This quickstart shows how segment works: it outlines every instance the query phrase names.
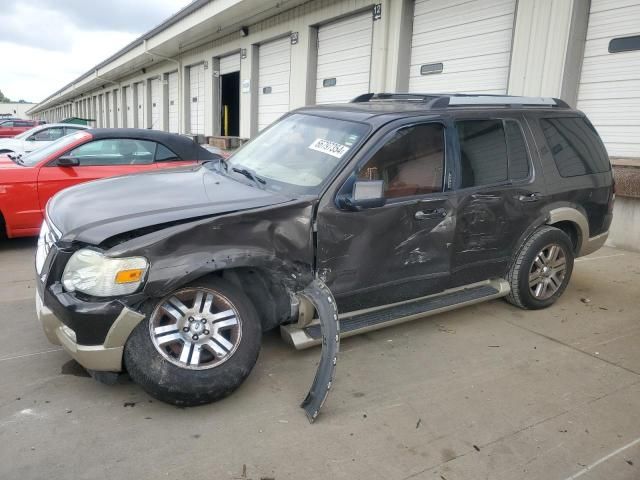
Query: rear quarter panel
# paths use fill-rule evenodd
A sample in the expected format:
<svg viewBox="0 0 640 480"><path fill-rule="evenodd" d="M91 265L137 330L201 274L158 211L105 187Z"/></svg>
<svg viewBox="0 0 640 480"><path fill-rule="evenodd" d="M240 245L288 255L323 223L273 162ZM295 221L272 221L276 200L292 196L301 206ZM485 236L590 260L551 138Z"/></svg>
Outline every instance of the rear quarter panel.
<svg viewBox="0 0 640 480"><path fill-rule="evenodd" d="M547 206L549 210L562 207L574 208L583 214L587 219L589 227L589 236L592 237L608 231L612 216L609 208L613 193L613 177L611 169L607 172L569 177L562 177L558 169L539 122L540 118L547 118L567 116L584 116L578 112L567 113L536 113L528 116L527 121L533 134L539 153L547 189L548 201Z"/></svg>

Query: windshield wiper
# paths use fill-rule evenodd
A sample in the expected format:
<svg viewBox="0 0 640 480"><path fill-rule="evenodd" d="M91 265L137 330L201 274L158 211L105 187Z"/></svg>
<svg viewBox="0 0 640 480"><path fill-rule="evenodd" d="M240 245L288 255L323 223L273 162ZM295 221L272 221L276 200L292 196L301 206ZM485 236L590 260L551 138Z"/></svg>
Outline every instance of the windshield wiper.
<svg viewBox="0 0 640 480"><path fill-rule="evenodd" d="M266 181L258 176L251 170L246 167L232 167L232 171L241 174L247 178L253 181L258 187L258 188L262 188L262 185L266 185ZM226 166L226 160L225 163Z"/></svg>

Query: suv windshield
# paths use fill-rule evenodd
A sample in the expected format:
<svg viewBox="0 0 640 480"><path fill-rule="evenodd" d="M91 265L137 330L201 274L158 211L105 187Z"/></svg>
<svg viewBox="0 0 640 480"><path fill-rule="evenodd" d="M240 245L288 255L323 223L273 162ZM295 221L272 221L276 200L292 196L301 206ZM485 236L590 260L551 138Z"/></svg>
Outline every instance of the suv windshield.
<svg viewBox="0 0 640 480"><path fill-rule="evenodd" d="M228 159L229 173L245 170L257 177L259 182L264 184L266 188L304 194L317 192L331 174L352 152L368 131L369 127L364 124L303 114L293 114L275 124Z"/></svg>
<svg viewBox="0 0 640 480"><path fill-rule="evenodd" d="M77 132L60 138L47 145L33 151L25 155L20 158L20 163L27 166L33 166L40 162L55 152L61 151L89 134L83 131Z"/></svg>

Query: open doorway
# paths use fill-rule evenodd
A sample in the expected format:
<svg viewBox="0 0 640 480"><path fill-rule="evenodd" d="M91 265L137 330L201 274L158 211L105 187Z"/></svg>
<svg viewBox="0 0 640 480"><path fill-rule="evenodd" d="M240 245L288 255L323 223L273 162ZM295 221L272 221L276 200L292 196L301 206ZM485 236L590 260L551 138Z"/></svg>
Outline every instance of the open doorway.
<svg viewBox="0 0 640 480"><path fill-rule="evenodd" d="M220 123L221 127L221 134L225 136L239 136L240 118L240 72L237 71L221 75L221 119Z"/></svg>

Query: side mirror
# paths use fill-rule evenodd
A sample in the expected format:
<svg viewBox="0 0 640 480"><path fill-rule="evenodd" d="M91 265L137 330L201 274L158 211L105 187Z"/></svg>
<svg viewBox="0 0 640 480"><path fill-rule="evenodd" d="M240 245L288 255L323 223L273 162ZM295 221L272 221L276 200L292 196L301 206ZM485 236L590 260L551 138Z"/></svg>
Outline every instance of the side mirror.
<svg viewBox="0 0 640 480"><path fill-rule="evenodd" d="M348 210L357 211L364 209L381 207L385 205L386 201L384 197L384 182L381 180L375 180L371 181L356 181L353 186L353 190L351 195L343 195L337 199L340 207Z"/></svg>
<svg viewBox="0 0 640 480"><path fill-rule="evenodd" d="M74 157L68 156L63 156L59 158L58 157L57 163L56 161L57 166L64 167L70 167L77 166L80 164L79 159Z"/></svg>

